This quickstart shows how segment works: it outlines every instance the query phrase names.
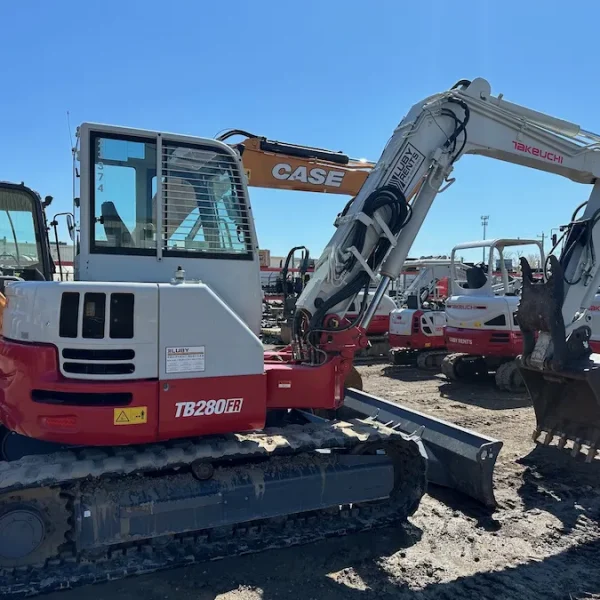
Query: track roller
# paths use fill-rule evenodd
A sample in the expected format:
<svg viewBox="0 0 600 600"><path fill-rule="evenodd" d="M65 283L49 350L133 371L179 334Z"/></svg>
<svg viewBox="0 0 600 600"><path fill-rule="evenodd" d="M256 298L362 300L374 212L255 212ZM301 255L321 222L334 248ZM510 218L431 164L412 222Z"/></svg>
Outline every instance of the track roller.
<svg viewBox="0 0 600 600"><path fill-rule="evenodd" d="M442 350L433 350L419 353L417 357L417 368L424 370L439 370L447 353Z"/></svg>

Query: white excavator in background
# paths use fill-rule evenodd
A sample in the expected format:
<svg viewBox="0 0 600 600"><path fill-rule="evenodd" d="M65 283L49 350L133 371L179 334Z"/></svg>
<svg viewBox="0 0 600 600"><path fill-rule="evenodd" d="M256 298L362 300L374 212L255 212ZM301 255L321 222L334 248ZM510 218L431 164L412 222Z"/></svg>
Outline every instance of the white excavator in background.
<svg viewBox="0 0 600 600"><path fill-rule="evenodd" d="M442 372L451 381L469 379L479 376L487 376L490 371L495 372L495 381L498 388L513 392L523 391L524 383L515 359L522 351L522 336L516 318L520 298L519 294L522 283L518 277L511 276L507 267L507 252L517 248L533 248L537 251L539 264L543 265L545 261L543 246L539 240L502 238L461 244L452 249L451 258L454 264L458 252L483 250L487 258L485 263L473 265L467 269L463 278L451 277L451 292L446 304L446 320L445 341L448 352L441 364ZM498 277L494 276L496 264L500 267Z"/></svg>
<svg viewBox="0 0 600 600"><path fill-rule="evenodd" d="M451 259L418 259L405 262L404 269L417 269L417 274L410 284L397 298L398 307L389 314L389 331L390 361L396 365L414 365L422 369L438 369L446 353L444 332L446 323L445 306L449 291L449 284L453 270L457 271L457 278L464 274L467 265L454 264Z"/></svg>
<svg viewBox="0 0 600 600"><path fill-rule="evenodd" d="M494 97L486 79L461 80L449 90L418 101L399 124L355 198L338 215L335 232L296 303L290 351L265 353L259 339L261 300L256 237L242 161L235 150L216 140L86 123L81 128L80 240L75 282L15 282L7 285L0 353L0 419L4 431L0 475L0 594L27 593L228 555L305 542L405 520L418 506L427 482L436 479L479 498L493 498L490 476L485 489L477 487L496 459L499 442L376 399L346 385L355 353L368 344L366 331L390 282L397 278L436 195L449 184L454 163L464 154L477 154L560 175L592 188L582 215L571 221L560 260L550 255L544 282L535 282L528 262L522 258L523 286L517 316L525 344L518 362L536 413L535 439L549 444L558 435L559 445L594 459L600 438L599 357L590 353L589 307L600 284L600 272L594 248L600 247L600 136L570 123ZM346 319L348 308L363 291L356 319ZM372 418L350 418L347 408Z"/></svg>

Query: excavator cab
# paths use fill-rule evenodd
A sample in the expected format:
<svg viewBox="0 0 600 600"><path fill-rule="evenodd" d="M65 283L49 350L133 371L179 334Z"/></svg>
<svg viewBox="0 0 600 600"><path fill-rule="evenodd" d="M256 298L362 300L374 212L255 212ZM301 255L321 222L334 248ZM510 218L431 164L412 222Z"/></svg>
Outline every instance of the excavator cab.
<svg viewBox="0 0 600 600"><path fill-rule="evenodd" d="M22 184L0 182L0 331L2 326L4 309L6 305L5 288L11 281L42 281L53 280L54 266L50 251L44 209L41 199L34 191ZM50 196L45 200L46 206L52 201Z"/></svg>
<svg viewBox="0 0 600 600"><path fill-rule="evenodd" d="M54 264L51 257L42 200L34 191L22 184L0 182L0 292L4 293L4 287L7 282L13 280L38 281L51 280L54 272ZM44 201L47 205L52 201L50 196Z"/></svg>

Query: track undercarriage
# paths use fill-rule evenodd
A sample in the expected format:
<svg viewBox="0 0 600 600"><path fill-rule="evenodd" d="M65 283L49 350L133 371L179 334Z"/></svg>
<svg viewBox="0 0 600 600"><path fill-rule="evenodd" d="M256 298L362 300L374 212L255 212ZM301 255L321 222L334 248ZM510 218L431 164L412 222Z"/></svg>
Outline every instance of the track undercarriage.
<svg viewBox="0 0 600 600"><path fill-rule="evenodd" d="M399 366L413 366L423 370L440 370L444 358L447 354L447 351L443 349L427 350L418 350L406 348L395 348L390 351L390 359L393 364Z"/></svg>
<svg viewBox="0 0 600 600"><path fill-rule="evenodd" d="M303 422L297 413L292 423L258 432L179 441L138 447L90 448L25 457L17 461L0 463L0 595L28 595L137 574L194 562L306 543L404 521L415 511L426 488L426 457L419 440L372 420Z"/></svg>
<svg viewBox="0 0 600 600"><path fill-rule="evenodd" d="M524 393L526 390L522 375L515 359L509 358L488 357L463 353L451 353L444 357L441 367L442 372L448 380L453 381L484 380L489 376L490 371L494 372L495 383L498 389L514 393Z"/></svg>

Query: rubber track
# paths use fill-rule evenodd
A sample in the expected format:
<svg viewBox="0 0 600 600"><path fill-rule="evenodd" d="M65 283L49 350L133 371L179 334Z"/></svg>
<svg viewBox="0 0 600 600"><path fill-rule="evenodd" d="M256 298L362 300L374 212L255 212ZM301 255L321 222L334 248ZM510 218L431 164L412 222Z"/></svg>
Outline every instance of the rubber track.
<svg viewBox="0 0 600 600"><path fill-rule="evenodd" d="M449 353L445 358L442 363L441 368L442 373L445 377L451 381L458 381L459 379L456 375L455 370L455 366L457 361L461 358L468 355L464 353Z"/></svg>
<svg viewBox="0 0 600 600"><path fill-rule="evenodd" d="M188 465L197 460L241 459L246 457L275 456L322 449L351 447L356 444L385 441L391 436L400 434L375 422L369 423L356 420L350 422L333 422L325 426L313 424L305 425L290 425L283 428L270 428L247 434L232 434L159 444L115 447L108 450L92 448L44 455L27 456L17 461L0 463L0 492L8 492L26 488L65 484L79 481L84 479L118 475L126 475L170 469Z"/></svg>
<svg viewBox="0 0 600 600"><path fill-rule="evenodd" d="M438 356L443 357L447 356L447 352L444 350L432 350L422 352L417 355L417 368L424 370L436 370L441 369L441 361L439 366L427 366L427 361L429 357L434 357Z"/></svg>
<svg viewBox="0 0 600 600"><path fill-rule="evenodd" d="M418 445L409 437L379 424L353 420L348 422L332 422L325 425L294 425L245 435L235 434L213 439L140 448L127 448L127 453L116 449L111 453L90 450L28 457L12 463L0 463L0 487L3 492L27 487L67 485L73 494L73 483L78 480L169 469L201 458L215 461L237 457L294 455L319 448L351 448L361 444L389 445L402 476L401 492L388 501L367 504L351 508L332 509L240 524L236 526L143 541L113 548L99 555L78 555L72 543L58 557L36 567L0 570L0 597L28 597L42 593L148 573L194 563L314 542L327 538L387 526L404 520L416 510L425 488L425 461L419 452ZM39 479L40 468L44 471L43 484ZM3 478L8 475L12 478L10 483Z"/></svg>

